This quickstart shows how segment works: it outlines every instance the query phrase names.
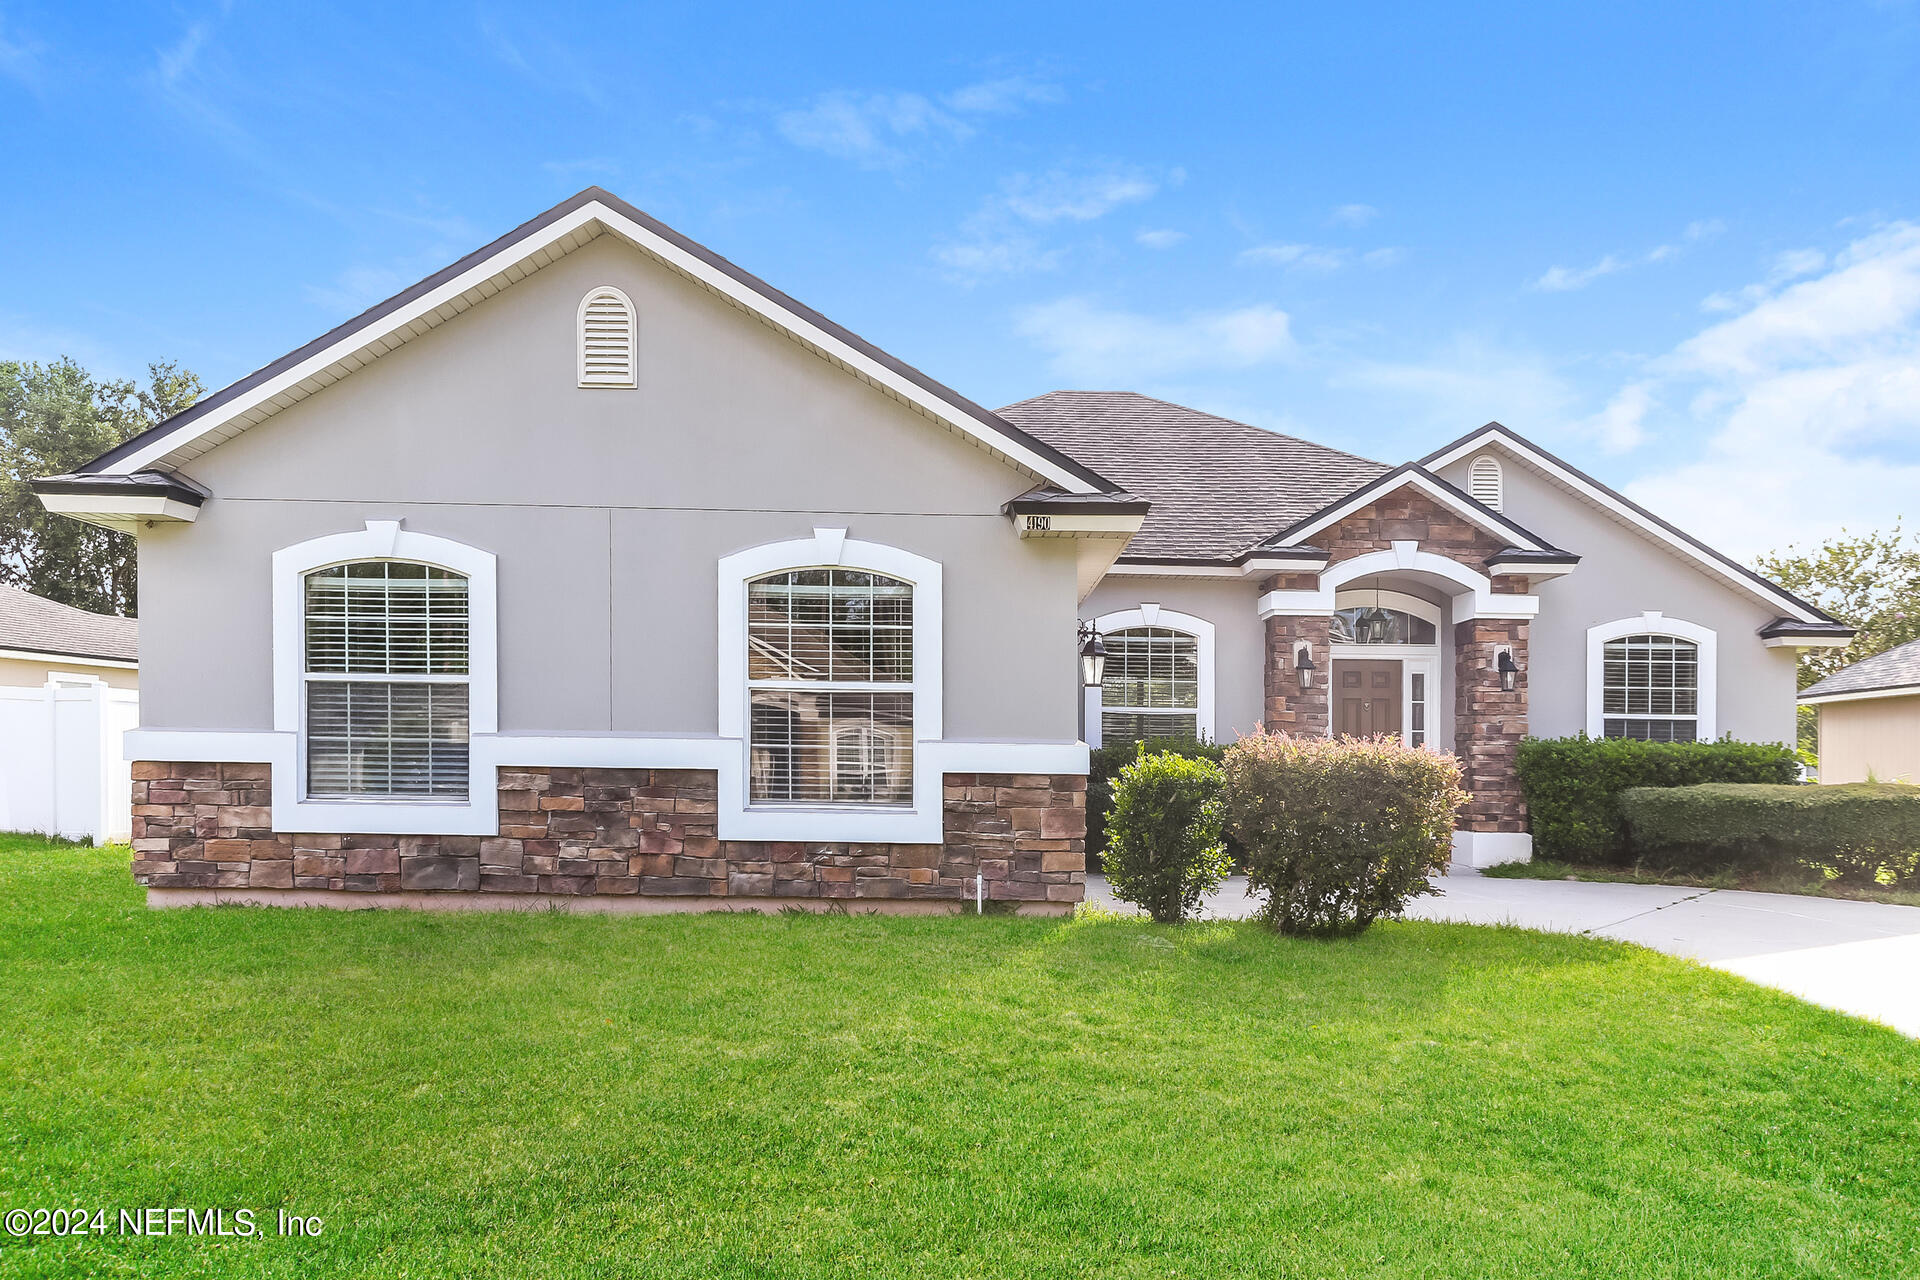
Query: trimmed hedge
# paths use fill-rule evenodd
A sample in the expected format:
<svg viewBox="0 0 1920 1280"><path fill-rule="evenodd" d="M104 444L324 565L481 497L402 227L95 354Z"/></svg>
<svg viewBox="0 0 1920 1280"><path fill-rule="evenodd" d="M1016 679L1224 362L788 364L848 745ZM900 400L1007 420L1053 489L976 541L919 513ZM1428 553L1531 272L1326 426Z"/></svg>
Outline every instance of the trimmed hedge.
<svg viewBox="0 0 1920 1280"><path fill-rule="evenodd" d="M1172 752L1151 752L1143 743L1135 760L1123 767L1113 781L1113 807L1108 819L1109 837L1104 856L1105 872L1114 896L1145 908L1157 923L1178 923L1188 917L1231 870L1222 841L1224 814L1221 767L1209 759L1184 757Z"/></svg>
<svg viewBox="0 0 1920 1280"><path fill-rule="evenodd" d="M1091 750L1087 797L1087 831L1086 842L1089 871L1102 870L1101 859L1107 844L1107 818L1112 806L1112 783L1119 770L1134 760L1139 743L1121 742ZM1170 753L1187 758L1203 759L1218 763L1223 757L1226 747L1212 742L1187 738L1154 738L1144 743L1150 754ZM1235 848L1229 840L1230 852Z"/></svg>
<svg viewBox="0 0 1920 1280"><path fill-rule="evenodd" d="M1529 812L1535 856L1577 863L1629 862L1634 854L1617 802L1621 792L1638 787L1668 788L1713 783L1793 784L1799 780L1799 764L1792 749L1783 745L1736 742L1655 743L1628 739L1595 739L1582 737L1524 740L1518 747L1516 768Z"/></svg>
<svg viewBox="0 0 1920 1280"><path fill-rule="evenodd" d="M1456 757L1404 745L1393 735L1359 739L1257 733L1242 737L1227 750L1222 768L1228 827L1245 846L1250 890L1267 897L1262 916L1282 934L1331 938L1361 933L1378 917L1398 915L1412 898L1437 892L1429 878L1447 867L1456 815L1469 798L1460 786L1461 768Z"/></svg>
<svg viewBox="0 0 1920 1280"><path fill-rule="evenodd" d="M1920 785L1862 783L1826 786L1711 784L1672 788L1632 788L1619 795L1619 807L1637 854L1675 866L1708 865L1717 870L1781 872L1798 869L1815 871L1850 886L1920 887Z"/></svg>

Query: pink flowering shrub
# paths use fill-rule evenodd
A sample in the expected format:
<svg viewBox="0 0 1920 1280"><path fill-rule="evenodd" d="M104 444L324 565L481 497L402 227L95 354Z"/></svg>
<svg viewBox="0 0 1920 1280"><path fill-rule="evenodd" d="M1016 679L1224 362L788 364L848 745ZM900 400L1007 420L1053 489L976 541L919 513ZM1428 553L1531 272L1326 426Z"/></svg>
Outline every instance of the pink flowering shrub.
<svg viewBox="0 0 1920 1280"><path fill-rule="evenodd" d="M1453 756L1403 745L1396 736L1334 739L1259 733L1239 739L1227 749L1222 764L1228 828L1244 849L1251 889L1266 893L1266 919L1284 935L1327 937L1360 934L1379 916L1399 914L1412 898L1435 892L1427 878L1447 866L1456 814L1469 798L1461 788L1460 764Z"/></svg>

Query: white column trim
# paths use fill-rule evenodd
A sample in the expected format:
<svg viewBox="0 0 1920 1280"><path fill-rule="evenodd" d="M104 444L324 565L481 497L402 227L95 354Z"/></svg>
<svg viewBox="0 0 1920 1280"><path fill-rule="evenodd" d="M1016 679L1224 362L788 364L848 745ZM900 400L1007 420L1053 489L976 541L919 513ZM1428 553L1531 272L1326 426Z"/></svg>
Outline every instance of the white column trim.
<svg viewBox="0 0 1920 1280"><path fill-rule="evenodd" d="M1711 741L1718 737L1717 710L1717 633L1709 628L1684 620L1665 616L1659 611L1648 611L1636 616L1598 624L1587 629L1586 730L1589 737L1600 738L1604 732L1604 648L1607 641L1635 634L1657 634L1688 640L1697 646L1698 680L1696 728L1697 741Z"/></svg>

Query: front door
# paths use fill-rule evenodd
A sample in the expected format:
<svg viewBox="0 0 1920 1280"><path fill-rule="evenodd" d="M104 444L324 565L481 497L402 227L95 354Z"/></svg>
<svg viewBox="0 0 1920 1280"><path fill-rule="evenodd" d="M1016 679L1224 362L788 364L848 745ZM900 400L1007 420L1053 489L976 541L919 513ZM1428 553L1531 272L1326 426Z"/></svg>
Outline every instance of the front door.
<svg viewBox="0 0 1920 1280"><path fill-rule="evenodd" d="M1334 667L1336 704L1334 730L1340 736L1400 735L1402 728L1402 663L1398 660L1339 660Z"/></svg>

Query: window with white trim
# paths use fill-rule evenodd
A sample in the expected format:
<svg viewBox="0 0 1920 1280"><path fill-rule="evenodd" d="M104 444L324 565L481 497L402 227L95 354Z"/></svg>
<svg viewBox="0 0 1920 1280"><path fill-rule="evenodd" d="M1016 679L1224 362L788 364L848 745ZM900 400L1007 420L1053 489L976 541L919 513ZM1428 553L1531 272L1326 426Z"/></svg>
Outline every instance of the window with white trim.
<svg viewBox="0 0 1920 1280"><path fill-rule="evenodd" d="M1497 512L1503 509L1503 469L1499 460L1493 456L1484 454L1474 458L1469 467L1469 481L1468 488L1470 496L1483 505Z"/></svg>
<svg viewBox="0 0 1920 1280"><path fill-rule="evenodd" d="M303 574L303 714L307 797L343 799L398 797L464 799L469 791L470 580L445 568L398 560L373 560L334 565Z"/></svg>
<svg viewBox="0 0 1920 1280"><path fill-rule="evenodd" d="M579 385L583 387L631 388L635 386L636 319L633 305L623 291L611 286L602 286L590 291L581 302L578 315Z"/></svg>
<svg viewBox="0 0 1920 1280"><path fill-rule="evenodd" d="M1101 739L1103 744L1143 741L1156 738L1198 736L1200 690L1198 637L1169 627L1134 626L1104 634L1106 660L1101 688Z"/></svg>
<svg viewBox="0 0 1920 1280"><path fill-rule="evenodd" d="M913 803L914 679L914 587L908 582L878 573L844 568L808 568L783 571L755 578L748 585L747 648L749 761L749 804L909 806Z"/></svg>
<svg viewBox="0 0 1920 1280"><path fill-rule="evenodd" d="M1695 741L1699 733L1699 647L1690 640L1664 634L1633 634L1606 640L1602 657L1603 682L1602 691L1603 736L1610 738L1631 738L1658 742Z"/></svg>

